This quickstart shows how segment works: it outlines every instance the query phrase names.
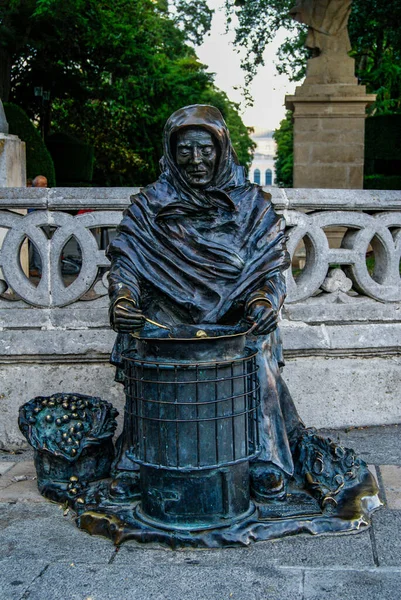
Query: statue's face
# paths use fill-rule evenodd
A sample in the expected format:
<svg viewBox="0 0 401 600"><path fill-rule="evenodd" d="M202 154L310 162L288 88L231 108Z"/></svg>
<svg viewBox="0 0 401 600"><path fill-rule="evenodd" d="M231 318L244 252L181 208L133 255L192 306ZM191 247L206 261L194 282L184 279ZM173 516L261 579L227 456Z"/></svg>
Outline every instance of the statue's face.
<svg viewBox="0 0 401 600"><path fill-rule="evenodd" d="M194 128L190 128L178 133L177 137L176 158L177 166L185 180L193 187L204 187L210 184L214 176L217 159L217 150L216 145L211 134L203 129Z"/></svg>

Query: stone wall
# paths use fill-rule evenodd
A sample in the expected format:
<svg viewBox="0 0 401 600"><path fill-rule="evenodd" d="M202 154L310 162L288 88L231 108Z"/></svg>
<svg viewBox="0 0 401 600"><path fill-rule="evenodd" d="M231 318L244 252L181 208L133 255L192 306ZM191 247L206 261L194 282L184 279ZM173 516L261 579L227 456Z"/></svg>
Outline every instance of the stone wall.
<svg viewBox="0 0 401 600"><path fill-rule="evenodd" d="M401 287L399 270L401 251L401 191L292 189L270 189L276 209L285 216L289 236L288 247L292 256L300 252L300 242L304 242L305 268L295 277L288 271L288 295L281 324L286 360L284 375L302 417L308 425L319 427L358 426L401 422L401 409L398 399L401 377ZM2 188L0 192L0 226L8 231L0 251L0 266L4 274L0 284L0 382L0 447L13 448L24 444L16 423L18 406L33 397L62 391L94 394L112 401L123 412L122 386L113 382L113 369L107 362L115 335L109 328L107 310L108 303L105 271L109 264L99 243L101 228L116 227L134 189L59 189ZM41 255L43 272L39 282L30 282L20 268L19 249L27 236L36 244ZM60 258L65 245L73 235L82 250L82 267L76 279L65 282L60 273ZM340 248L330 248L326 236L332 227L340 227L344 234ZM10 212L11 208L37 208L26 216ZM74 216L75 212L83 207L94 211ZM369 256L370 276L366 263L366 252Z"/></svg>

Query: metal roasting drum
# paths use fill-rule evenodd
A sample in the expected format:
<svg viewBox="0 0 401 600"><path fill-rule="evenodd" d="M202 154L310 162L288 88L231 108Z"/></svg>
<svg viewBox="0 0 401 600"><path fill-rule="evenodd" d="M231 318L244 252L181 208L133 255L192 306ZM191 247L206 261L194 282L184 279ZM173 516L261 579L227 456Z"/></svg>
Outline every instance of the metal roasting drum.
<svg viewBox="0 0 401 600"><path fill-rule="evenodd" d="M241 519L253 510L249 495L249 460L257 455L259 446L257 422L259 395L256 360L256 352L245 346L247 326L181 325L169 330L157 328L153 326L145 326L137 338L137 349L124 353L126 408L131 450L130 455L140 466L141 501L137 510L140 519L157 523L158 527L196 529L208 527L225 526L230 522Z"/></svg>

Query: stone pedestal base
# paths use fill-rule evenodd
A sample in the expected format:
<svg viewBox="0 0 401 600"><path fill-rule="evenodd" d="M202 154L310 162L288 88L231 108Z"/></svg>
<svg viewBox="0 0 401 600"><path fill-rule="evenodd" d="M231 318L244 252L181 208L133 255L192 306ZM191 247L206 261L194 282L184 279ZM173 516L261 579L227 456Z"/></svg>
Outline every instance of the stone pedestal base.
<svg viewBox="0 0 401 600"><path fill-rule="evenodd" d="M8 134L0 133L0 187L26 187L26 170L25 147L25 143L20 140L17 136Z"/></svg>
<svg viewBox="0 0 401 600"><path fill-rule="evenodd" d="M308 77L304 84L296 89L295 95L286 97L286 106L294 112L294 174L293 185L297 188L339 188L363 189L365 108L375 100L375 95L365 93L365 87L352 84L309 83Z"/></svg>
<svg viewBox="0 0 401 600"><path fill-rule="evenodd" d="M2 133L0 133L0 187L26 187L26 163L25 142L20 141L19 136ZM21 256L20 254L21 266L28 276L29 266L28 245L25 241L21 248ZM6 230L0 230L0 248L5 236ZM21 214L26 214L26 210L15 210ZM2 274L0 270L0 278Z"/></svg>

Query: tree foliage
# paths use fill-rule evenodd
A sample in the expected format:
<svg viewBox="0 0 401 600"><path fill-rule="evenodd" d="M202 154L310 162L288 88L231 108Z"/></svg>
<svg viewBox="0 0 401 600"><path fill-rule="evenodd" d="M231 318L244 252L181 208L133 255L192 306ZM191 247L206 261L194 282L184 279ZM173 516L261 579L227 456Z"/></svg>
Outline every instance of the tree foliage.
<svg viewBox="0 0 401 600"><path fill-rule="evenodd" d="M111 3L103 0L11 0L0 3L0 50L7 59L8 70L0 71L0 94L22 106L33 120L41 123L44 133L64 131L95 147L95 182L99 185L130 185L145 184L157 176L159 159L161 155L161 136L163 125L170 114L182 106L206 101L212 97L223 106L234 127L233 140L244 163L249 165L253 144L238 114L238 107L214 87L213 77L198 60L190 42L199 43L209 28L212 14L205 0L115 0ZM49 100L35 97L34 88L40 88L50 94Z"/></svg>
<svg viewBox="0 0 401 600"><path fill-rule="evenodd" d="M226 0L226 8L227 24L230 28L234 21L234 12L237 18L236 23L234 45L246 51L242 65L246 73L246 81L248 85L258 71L259 67L264 65L263 53L266 47L274 38L278 30L283 27L287 30L287 36L279 51L279 61L276 66L280 73L287 73L290 77L300 79L304 75L306 60L308 52L303 46L306 33L306 27L292 20L289 16L289 10L295 4L295 0Z"/></svg>
<svg viewBox="0 0 401 600"><path fill-rule="evenodd" d="M401 0L353 0L348 28L352 49L351 54L355 59L355 73L360 83L366 85L368 93L374 93L378 96L369 109L371 115L401 114L401 29L399 25L401 21ZM255 75L259 66L263 64L263 53L266 46L273 38L280 27L285 27L289 33L278 51L277 69L281 73L285 73L296 82L304 77L309 52L304 46L307 29L305 25L299 24L291 20L288 15L290 8L296 4L296 0L226 0L226 8L229 24L235 10L238 18L235 41L238 48L246 48L246 56L243 65L249 82ZM292 186L292 168L293 158L291 113L288 113L275 134L278 148L276 161L277 183L284 186Z"/></svg>
<svg viewBox="0 0 401 600"><path fill-rule="evenodd" d="M277 145L277 153L275 159L276 181L275 183L280 187L292 187L293 183L293 131L292 112L287 110L286 117L281 122L279 128L275 131L273 136Z"/></svg>
<svg viewBox="0 0 401 600"><path fill-rule="evenodd" d="M355 58L356 74L360 82L366 85L368 92L377 94L376 103L371 107L371 111L380 114L390 112L401 112L401 29L399 25L401 18L401 0L353 0L351 14L348 27L352 49L352 54ZM309 52L304 46L307 27L292 20L289 16L289 9L296 4L296 0L226 0L226 10L230 24L235 10L238 18L235 34L235 44L240 48L246 48L247 53L243 66L248 76L248 82L256 73L259 65L263 65L263 53L266 46L274 37L280 27L285 27L289 34L279 49L277 68L280 73L285 73L293 80L298 81L304 77Z"/></svg>
<svg viewBox="0 0 401 600"><path fill-rule="evenodd" d="M371 107L370 111L376 114L401 113L401 30L399 25L401 18L401 0L354 0L349 25L349 31L352 48L352 54L355 58L356 64L356 73L361 83L366 84L368 92L377 93L376 103Z"/></svg>

